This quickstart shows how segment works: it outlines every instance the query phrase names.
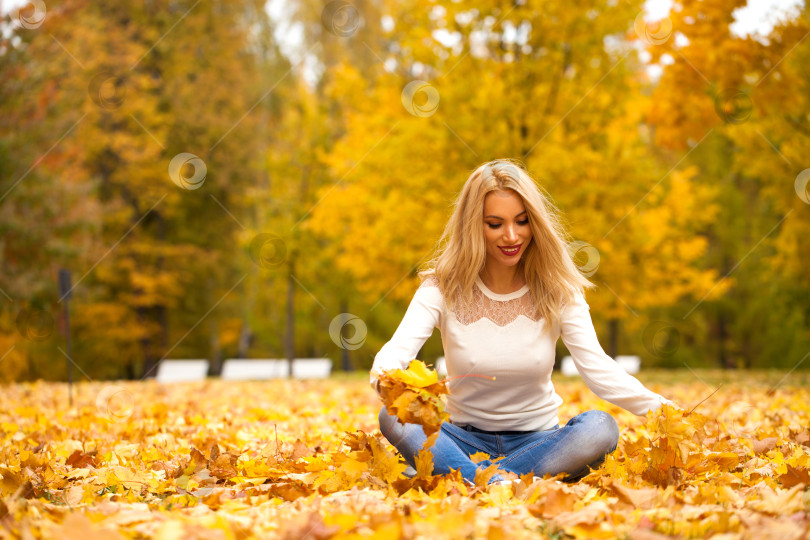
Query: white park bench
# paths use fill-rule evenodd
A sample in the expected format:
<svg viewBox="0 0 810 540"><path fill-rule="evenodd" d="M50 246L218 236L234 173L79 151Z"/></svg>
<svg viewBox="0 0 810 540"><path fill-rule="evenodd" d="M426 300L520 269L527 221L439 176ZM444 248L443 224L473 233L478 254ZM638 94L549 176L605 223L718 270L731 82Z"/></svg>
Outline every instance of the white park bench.
<svg viewBox="0 0 810 540"><path fill-rule="evenodd" d="M641 360L639 356L622 355L618 355L615 360L624 371L631 374L639 373ZM577 375L578 372L571 356L566 356L562 358L561 370L562 374L568 376Z"/></svg>
<svg viewBox="0 0 810 540"><path fill-rule="evenodd" d="M204 380L207 376L209 365L209 361L204 359L176 359L174 360L163 360L159 363L156 377L156 381L160 383L167 383L197 381Z"/></svg>
<svg viewBox="0 0 810 540"><path fill-rule="evenodd" d="M332 369L332 360L329 358L295 358L292 363L292 377L295 379L321 379L329 377Z"/></svg>
<svg viewBox="0 0 810 540"><path fill-rule="evenodd" d="M641 360L639 356L623 355L618 355L615 360L627 373L634 374L639 372L640 368Z"/></svg>
<svg viewBox="0 0 810 540"><path fill-rule="evenodd" d="M434 368L438 375L440 379L446 377L447 373L445 357L441 356L436 359L434 366Z"/></svg>
<svg viewBox="0 0 810 540"><path fill-rule="evenodd" d="M252 359L234 358L225 361L220 375L223 380L261 380L281 378L287 378L290 372L289 363L286 359Z"/></svg>

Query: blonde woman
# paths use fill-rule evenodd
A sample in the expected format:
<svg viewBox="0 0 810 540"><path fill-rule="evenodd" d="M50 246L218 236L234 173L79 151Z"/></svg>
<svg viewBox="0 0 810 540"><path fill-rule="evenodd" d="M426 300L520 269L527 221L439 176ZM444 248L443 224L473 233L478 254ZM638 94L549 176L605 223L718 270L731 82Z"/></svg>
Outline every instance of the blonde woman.
<svg viewBox="0 0 810 540"><path fill-rule="evenodd" d="M560 428L557 410L562 402L551 381L557 339L562 338L587 386L600 398L641 416L665 403L677 404L649 390L605 353L598 342L583 291L595 286L579 272L568 251L566 237L556 209L517 160L501 159L480 165L465 181L438 246L436 255L419 275L422 281L394 335L376 355L369 380L376 390L378 374L388 369L406 368L436 327L440 329L449 380L447 406L449 417L431 450L436 475L456 470L470 483L478 470L498 459L498 469L519 475L532 471L535 476L565 472L567 482L579 480L617 448L620 429L612 416L596 409L579 413ZM379 414L380 430L412 467L426 437L420 425L399 423L383 406ZM476 464L469 457L481 451L492 458ZM506 482L499 473L490 482Z"/></svg>

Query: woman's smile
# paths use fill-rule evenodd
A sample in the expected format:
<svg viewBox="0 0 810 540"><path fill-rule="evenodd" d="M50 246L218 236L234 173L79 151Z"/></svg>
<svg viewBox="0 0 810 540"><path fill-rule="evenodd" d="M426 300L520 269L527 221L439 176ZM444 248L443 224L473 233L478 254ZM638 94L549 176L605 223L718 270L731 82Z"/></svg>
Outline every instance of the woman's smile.
<svg viewBox="0 0 810 540"><path fill-rule="evenodd" d="M518 255L521 249L522 244L518 244L520 245L507 247L505 246L499 246L501 250L505 255L510 257Z"/></svg>

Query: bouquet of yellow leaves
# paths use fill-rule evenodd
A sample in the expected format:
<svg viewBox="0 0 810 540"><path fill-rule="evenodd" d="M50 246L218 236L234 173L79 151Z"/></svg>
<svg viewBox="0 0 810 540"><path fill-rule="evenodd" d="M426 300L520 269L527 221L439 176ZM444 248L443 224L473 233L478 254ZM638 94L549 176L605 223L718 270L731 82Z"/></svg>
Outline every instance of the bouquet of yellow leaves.
<svg viewBox="0 0 810 540"><path fill-rule="evenodd" d="M421 425L425 434L429 438L425 445L430 447L435 439L432 435L437 436L442 423L450 418L446 412L444 403L440 396L449 392L444 381L439 381L437 373L418 360L412 360L407 370L397 369L384 372L379 376L379 392L385 406L389 413L396 416L400 423L413 423Z"/></svg>

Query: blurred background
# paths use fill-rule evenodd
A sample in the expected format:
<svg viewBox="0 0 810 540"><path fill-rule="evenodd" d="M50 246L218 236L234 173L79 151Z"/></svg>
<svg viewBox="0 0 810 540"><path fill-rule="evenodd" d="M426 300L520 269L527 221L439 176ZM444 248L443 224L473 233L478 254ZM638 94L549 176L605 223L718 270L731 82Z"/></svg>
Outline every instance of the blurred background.
<svg viewBox="0 0 810 540"><path fill-rule="evenodd" d="M206 358L215 376L225 358L331 357L336 369L365 371L398 325L419 282L415 273L433 252L458 191L471 171L486 160L519 158L562 211L572 238L571 251L584 274L599 286L586 295L600 340L608 355L641 355L643 366L802 369L810 366L810 275L807 264L810 242L810 22L805 2L748 2L744 0L517 2L174 0L40 0L0 5L0 380L66 379L68 355L87 378L148 378L164 358ZM438 329L419 355L429 363L443 353ZM72 348L65 346L68 317Z"/></svg>

